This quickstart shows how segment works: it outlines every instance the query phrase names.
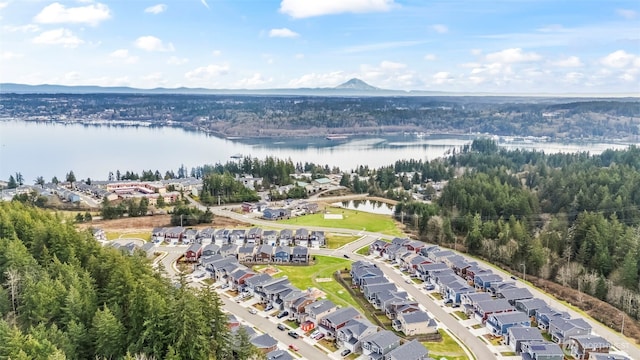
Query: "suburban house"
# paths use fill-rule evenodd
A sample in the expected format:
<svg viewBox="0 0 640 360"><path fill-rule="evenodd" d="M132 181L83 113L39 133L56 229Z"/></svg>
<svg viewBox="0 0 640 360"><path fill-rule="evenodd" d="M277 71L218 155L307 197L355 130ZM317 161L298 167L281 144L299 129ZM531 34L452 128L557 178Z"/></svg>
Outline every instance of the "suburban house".
<svg viewBox="0 0 640 360"><path fill-rule="evenodd" d="M396 291L397 289L396 285L389 282L389 280L383 277L376 278L366 279L373 282L375 281L375 283L363 285L363 295L370 303L375 301L376 295L377 293L389 290Z"/></svg>
<svg viewBox="0 0 640 360"><path fill-rule="evenodd" d="M570 337L569 346L570 352L573 357L578 360L584 360L588 359L591 353L608 353L612 345L605 339L599 336L593 335L578 335Z"/></svg>
<svg viewBox="0 0 640 360"><path fill-rule="evenodd" d="M204 229L202 229L197 233L196 237L196 241L197 241L203 244L207 244L213 242L215 231L212 227L208 227Z"/></svg>
<svg viewBox="0 0 640 360"><path fill-rule="evenodd" d="M428 355L428 349L417 340L412 340L401 345L391 351L384 356L384 360L427 360L431 359Z"/></svg>
<svg viewBox="0 0 640 360"><path fill-rule="evenodd" d="M228 244L221 246L219 252L223 257L227 257L231 256L235 258L237 256L238 250L238 246L233 244Z"/></svg>
<svg viewBox="0 0 640 360"><path fill-rule="evenodd" d="M269 245L260 245L257 250L255 254L255 261L258 262L270 262L272 261L273 251L274 251L273 246Z"/></svg>
<svg viewBox="0 0 640 360"><path fill-rule="evenodd" d="M246 231L242 229L233 229L229 234L229 242L236 245L241 246L245 245L245 243Z"/></svg>
<svg viewBox="0 0 640 360"><path fill-rule="evenodd" d="M534 299L529 299L519 300L515 302L515 306L517 310L522 312L526 314L531 317L535 317L537 310L542 308L547 305L545 301L537 298L532 298Z"/></svg>
<svg viewBox="0 0 640 360"><path fill-rule="evenodd" d="M273 261L276 262L282 263L286 263L290 262L291 258L291 248L287 246L277 246L275 249L273 257Z"/></svg>
<svg viewBox="0 0 640 360"><path fill-rule="evenodd" d="M372 334L362 339L362 343L363 355L372 360L384 359L385 355L389 353L396 348L400 346L400 338L391 331L387 330L382 330L382 331Z"/></svg>
<svg viewBox="0 0 640 360"><path fill-rule="evenodd" d="M262 240L263 244L266 244L274 246L277 244L278 240L278 231L274 230L264 230L262 234Z"/></svg>
<svg viewBox="0 0 640 360"><path fill-rule="evenodd" d="M389 245L389 243L380 239L376 239L369 247L369 253L370 255L379 256L377 257L382 256L382 253L383 249Z"/></svg>
<svg viewBox="0 0 640 360"><path fill-rule="evenodd" d="M569 338L581 335L590 335L592 328L585 320L579 318L577 319L569 319L557 318L550 321L549 327L548 331L553 341L562 345L569 343Z"/></svg>
<svg viewBox="0 0 640 360"><path fill-rule="evenodd" d="M447 257L453 256L457 255L452 251L448 250L444 250L442 251L437 251L429 253L428 257L434 262L444 262Z"/></svg>
<svg viewBox="0 0 640 360"><path fill-rule="evenodd" d="M289 317L292 318L299 323L305 322L307 314L304 309L309 305L316 301L309 291L299 291L301 290L290 293L283 299L284 303L283 304L285 310L289 311Z"/></svg>
<svg viewBox="0 0 640 360"><path fill-rule="evenodd" d="M269 360L294 360L294 357L287 351L278 349L273 351L266 354L266 359Z"/></svg>
<svg viewBox="0 0 640 360"><path fill-rule="evenodd" d="M324 231L311 231L310 235L309 236L309 246L313 248L318 248L326 245L326 242L325 235Z"/></svg>
<svg viewBox="0 0 640 360"><path fill-rule="evenodd" d="M461 294L461 305L463 308L465 313L470 316L474 313L477 303L483 301L487 301L492 300L491 295L485 292L476 292L472 293Z"/></svg>
<svg viewBox="0 0 640 360"><path fill-rule="evenodd" d="M291 262L294 263L308 263L309 261L309 257L308 248L299 246L295 246L292 248L291 257Z"/></svg>
<svg viewBox="0 0 640 360"><path fill-rule="evenodd" d="M184 255L186 261L193 262L199 261L198 260L202 254L202 245L199 243L193 242L186 251Z"/></svg>
<svg viewBox="0 0 640 360"><path fill-rule="evenodd" d="M502 277L496 274L489 272L482 274L478 274L474 276L474 284L475 288L480 290L487 291L491 287L492 283L499 282L503 281Z"/></svg>
<svg viewBox="0 0 640 360"><path fill-rule="evenodd" d="M416 266L416 274L418 278L426 282L431 280L434 270L443 270L449 268L443 263L423 263L425 264L420 264Z"/></svg>
<svg viewBox="0 0 640 360"><path fill-rule="evenodd" d="M274 279L268 274L264 273L260 273L253 276L244 280L245 286L243 290L251 294L255 294L256 288Z"/></svg>
<svg viewBox="0 0 640 360"><path fill-rule="evenodd" d="M254 227L249 229L246 235L246 240L247 244L259 244L261 243L262 235L262 229L257 227Z"/></svg>
<svg viewBox="0 0 640 360"><path fill-rule="evenodd" d="M254 255L255 247L253 246L240 246L237 251L238 261L243 262L253 262L254 260Z"/></svg>
<svg viewBox="0 0 640 360"><path fill-rule="evenodd" d="M454 281L446 284L445 295L445 302L450 303L455 307L460 306L461 302L461 296L464 294L475 293L475 289L459 278Z"/></svg>
<svg viewBox="0 0 640 360"><path fill-rule="evenodd" d="M358 311L351 307L344 307L346 308L341 308L326 315L320 320L320 326L318 327L322 333L324 333L327 337L336 339L335 338L338 330L344 326L347 322L354 319L363 317Z"/></svg>
<svg viewBox="0 0 640 360"><path fill-rule="evenodd" d="M432 319L425 311L420 310L416 311L397 314L396 319L392 321L392 323L394 330L403 332L407 336L432 333L437 332L437 325L434 319Z"/></svg>
<svg viewBox="0 0 640 360"><path fill-rule="evenodd" d="M549 329L550 322L555 319L570 319L570 315L566 312L561 312L546 305L537 309L535 315L537 324L539 329L545 330Z"/></svg>
<svg viewBox="0 0 640 360"><path fill-rule="evenodd" d="M279 245L284 246L289 246L292 244L293 238L293 233L291 229L283 229L280 231L279 240Z"/></svg>
<svg viewBox="0 0 640 360"><path fill-rule="evenodd" d="M339 349L343 347L354 353L361 351L361 340L365 337L375 333L378 331L378 327L365 318L357 318L348 321L345 325L337 330L336 335L336 345Z"/></svg>
<svg viewBox="0 0 640 360"><path fill-rule="evenodd" d="M190 244L196 241L196 237L198 232L194 229L186 229L183 234L182 239L183 244Z"/></svg>
<svg viewBox="0 0 640 360"><path fill-rule="evenodd" d="M418 311L420 309L417 301L413 300L406 299L395 299L384 303L385 314L389 319L394 320L399 314ZM406 293L402 293L402 294L406 296Z"/></svg>
<svg viewBox="0 0 640 360"><path fill-rule="evenodd" d="M539 329L530 327L514 326L508 329L505 338L504 343L510 347L512 351L518 354L523 353L522 344L525 342L540 342L545 341Z"/></svg>
<svg viewBox="0 0 640 360"><path fill-rule="evenodd" d="M511 312L501 313L497 313L492 314L488 317L486 322L486 326L490 333L495 336L504 336L507 332L510 327L518 326L531 327L531 321L529 317L525 314L516 310Z"/></svg>
<svg viewBox="0 0 640 360"><path fill-rule="evenodd" d="M514 307L508 303L508 301L501 299L493 299L491 300L479 302L476 304L475 313L476 318L483 323L487 320L490 315L500 313L516 311Z"/></svg>
<svg viewBox="0 0 640 360"><path fill-rule="evenodd" d="M408 299L408 296L406 292L402 292L392 288L393 289L386 289L382 291L377 292L373 295L373 299L369 301L375 308L387 311L392 303L403 301Z"/></svg>
<svg viewBox="0 0 640 360"><path fill-rule="evenodd" d="M523 342L521 345L522 351L521 355L524 360L564 360L564 353L562 349L557 344L545 341L543 342Z"/></svg>
<svg viewBox="0 0 640 360"><path fill-rule="evenodd" d="M184 234L184 228L182 227L178 226L176 227L166 228L165 231L165 241L166 241L172 244L176 244L182 240L183 232Z"/></svg>
<svg viewBox="0 0 640 360"><path fill-rule="evenodd" d="M332 301L324 299L325 300L320 300L310 304L305 307L305 312L307 315L306 320L312 322L316 325L318 325L321 319L331 313L338 309L337 307Z"/></svg>
<svg viewBox="0 0 640 360"><path fill-rule="evenodd" d="M292 212L288 209L280 208L275 209L267 208L263 210L263 217L268 220L276 220L281 219L290 218Z"/></svg>
<svg viewBox="0 0 640 360"><path fill-rule="evenodd" d="M228 275L228 282L231 286L231 288L236 290L244 288L246 279L248 279L256 274L248 268L244 266L240 266L233 271Z"/></svg>
<svg viewBox="0 0 640 360"><path fill-rule="evenodd" d="M156 245L152 242L148 242L144 244L140 249L145 252L145 256L149 258L154 254L155 246Z"/></svg>
<svg viewBox="0 0 640 360"><path fill-rule="evenodd" d="M219 253L220 247L221 246L214 244L216 243L209 243L202 248L202 256L211 256Z"/></svg>
<svg viewBox="0 0 640 360"><path fill-rule="evenodd" d="M278 342L271 335L267 334L263 334L261 335L255 336L250 340L251 344L255 346L257 349L263 353L269 353L277 349Z"/></svg>
<svg viewBox="0 0 640 360"><path fill-rule="evenodd" d="M352 264L351 268L350 273L352 280L352 284L358 286L362 285L362 279L366 278L379 277L384 275L381 269L378 268L377 265L364 261L357 261Z"/></svg>
<svg viewBox="0 0 640 360"><path fill-rule="evenodd" d="M229 243L229 230L225 229L220 229L214 233L214 243L220 246L225 245Z"/></svg>
<svg viewBox="0 0 640 360"><path fill-rule="evenodd" d="M165 229L161 227L157 227L152 229L152 241L156 243L160 243L164 241L165 241Z"/></svg>
<svg viewBox="0 0 640 360"><path fill-rule="evenodd" d="M303 228L298 228L300 229L296 229L293 236L295 244L299 246L301 246L308 247L309 237L309 232L308 230Z"/></svg>

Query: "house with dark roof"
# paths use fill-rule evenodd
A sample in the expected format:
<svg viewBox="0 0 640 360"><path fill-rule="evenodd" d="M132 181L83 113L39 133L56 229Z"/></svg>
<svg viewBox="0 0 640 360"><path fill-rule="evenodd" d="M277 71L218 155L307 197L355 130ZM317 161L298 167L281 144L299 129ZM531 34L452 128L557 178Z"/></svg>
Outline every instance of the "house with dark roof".
<svg viewBox="0 0 640 360"><path fill-rule="evenodd" d="M230 231L226 229L220 229L214 232L214 243L222 247L224 245L229 244L229 235Z"/></svg>
<svg viewBox="0 0 640 360"><path fill-rule="evenodd" d="M198 232L196 236L196 241L197 241L203 244L207 244L213 242L215 231L213 228L209 227L203 229L200 229Z"/></svg>
<svg viewBox="0 0 640 360"><path fill-rule="evenodd" d="M376 278L366 279L372 281L376 280L376 283L368 284L363 285L363 296L371 303L375 301L376 293L388 290L393 290L393 291L397 290L396 285L392 283L387 279L383 277Z"/></svg>
<svg viewBox="0 0 640 360"><path fill-rule="evenodd" d="M428 349L417 340L412 340L401 345L389 352L384 356L384 360L429 360Z"/></svg>
<svg viewBox="0 0 640 360"><path fill-rule="evenodd" d="M266 245L260 245L257 250L255 254L255 261L258 262L272 262L273 252L274 251L273 246L264 244Z"/></svg>
<svg viewBox="0 0 640 360"><path fill-rule="evenodd" d="M386 311L389 305L390 307L391 302L396 302L408 299L408 294L403 291L399 291L396 289L384 289L373 294L373 299L370 303L377 309Z"/></svg>
<svg viewBox="0 0 640 360"><path fill-rule="evenodd" d="M279 245L284 246L289 246L292 244L293 240L293 231L290 229L282 229L281 231L280 229L279 240Z"/></svg>
<svg viewBox="0 0 640 360"><path fill-rule="evenodd" d="M202 254L202 246L200 243L194 242L194 243L190 245L184 254L185 260L190 262L194 262L198 261L198 260Z"/></svg>
<svg viewBox="0 0 640 360"><path fill-rule="evenodd" d="M376 277L385 276L381 269L377 267L377 265L364 261L357 261L352 263L350 273L352 280L352 284L358 286L362 285L362 279Z"/></svg>
<svg viewBox="0 0 640 360"><path fill-rule="evenodd" d="M483 323L487 320L490 315L495 314L516 311L514 307L508 303L508 301L501 299L492 299L492 300L477 302L474 313L476 318Z"/></svg>
<svg viewBox="0 0 640 360"><path fill-rule="evenodd" d="M175 226L177 227L166 228L165 231L165 241L166 241L172 244L176 244L182 240L182 237L185 230L184 228L180 226Z"/></svg>
<svg viewBox="0 0 640 360"><path fill-rule="evenodd" d="M564 360L564 353L562 349L557 344L545 341L543 342L523 342L521 345L522 351L521 355L523 360Z"/></svg>
<svg viewBox="0 0 640 360"><path fill-rule="evenodd" d="M353 353L357 353L361 351L361 340L365 337L377 332L378 331L378 327L365 318L358 318L347 321L341 328L336 331L336 346L339 348L344 348L349 350Z"/></svg>
<svg viewBox="0 0 640 360"><path fill-rule="evenodd" d="M257 244L257 245L261 244L262 237L262 233L263 233L262 229L258 227L253 227L248 230L246 234L246 243L249 244Z"/></svg>
<svg viewBox="0 0 640 360"><path fill-rule="evenodd" d="M223 257L233 257L237 259L238 250L239 246L232 244L221 245L219 252Z"/></svg>
<svg viewBox="0 0 640 360"><path fill-rule="evenodd" d="M279 232L275 230L264 230L262 234L262 243L274 246L277 245Z"/></svg>
<svg viewBox="0 0 640 360"><path fill-rule="evenodd" d="M569 348L571 355L578 360L586 360L591 353L609 353L612 344L602 337L594 335L577 335L570 337Z"/></svg>
<svg viewBox="0 0 640 360"><path fill-rule="evenodd" d="M337 331L342 327L350 320L357 318L361 318L362 316L358 311L351 307L345 307L334 311L325 316L320 319L320 323L318 329L329 338L335 339Z"/></svg>
<svg viewBox="0 0 640 360"><path fill-rule="evenodd" d="M265 354L273 351L277 349L278 341L268 334L262 334L254 337L250 339L250 343L256 347L260 351Z"/></svg>
<svg viewBox="0 0 640 360"><path fill-rule="evenodd" d="M229 234L229 242L238 246L244 246L245 244L246 234L246 230L242 229L233 229Z"/></svg>
<svg viewBox="0 0 640 360"><path fill-rule="evenodd" d="M152 229L152 241L156 243L160 243L164 241L165 241L165 228L161 227L156 227ZM106 241L106 236L105 239Z"/></svg>
<svg viewBox="0 0 640 360"><path fill-rule="evenodd" d="M561 312L546 305L537 309L535 314L536 320L537 325L538 323L538 328L545 330L549 329L550 322L555 319L570 319L569 313L565 312Z"/></svg>
<svg viewBox="0 0 640 360"><path fill-rule="evenodd" d="M305 312L305 308L316 301L312 294L308 291L303 291L299 290L293 292L289 294L283 299L283 303L284 309L289 312L289 317L292 318L299 323L303 323L305 321L308 314Z"/></svg>
<svg viewBox="0 0 640 360"><path fill-rule="evenodd" d="M507 281L503 279L500 280L502 281L499 281L493 282L487 291L491 293L495 296L500 297L504 291L516 288L515 282L511 281Z"/></svg>
<svg viewBox="0 0 640 360"><path fill-rule="evenodd" d="M504 336L509 328L514 326L518 326L531 327L531 321L529 317L525 314L521 312L517 311L511 311L511 312L492 314L488 317L486 323L486 327L491 334L495 336Z"/></svg>
<svg viewBox="0 0 640 360"><path fill-rule="evenodd" d="M294 233L293 237L295 245L300 246L308 247L309 245L309 230L308 230L304 228L299 228L294 231Z"/></svg>
<svg viewBox="0 0 640 360"><path fill-rule="evenodd" d="M477 291L461 279L457 277L456 281L450 282L445 285L445 297L444 295L445 302L451 302L452 306L456 307L461 305L461 297L463 294L474 293Z"/></svg>
<svg viewBox="0 0 640 360"><path fill-rule="evenodd" d="M216 243L209 243L204 246L202 250L202 256L211 256L219 253L220 247L221 246L214 244Z"/></svg>
<svg viewBox="0 0 640 360"><path fill-rule="evenodd" d="M244 291L251 294L255 294L255 290L264 284L269 282L274 279L271 275L264 273L259 273L249 278L245 279L244 283L245 285Z"/></svg>
<svg viewBox="0 0 640 360"><path fill-rule="evenodd" d="M591 334L592 327L584 320L580 318L574 319L569 319L557 318L550 321L549 329L548 331L553 341L559 344L563 345L568 343L570 338L581 335L587 335Z"/></svg>
<svg viewBox="0 0 640 360"><path fill-rule="evenodd" d="M196 241L196 237L198 232L196 229L186 229L183 234L182 239L183 244L190 244Z"/></svg>
<svg viewBox="0 0 640 360"><path fill-rule="evenodd" d="M326 245L326 240L324 231L311 231L309 237L309 246L313 248L318 248L322 247Z"/></svg>
<svg viewBox="0 0 640 360"><path fill-rule="evenodd" d="M547 305L545 301L541 299L537 298L528 299L518 300L514 303L517 310L522 312L526 314L531 317L535 316L537 310L546 306Z"/></svg>
<svg viewBox="0 0 640 360"><path fill-rule="evenodd" d="M538 328L518 326L513 326L508 329L504 339L504 343L510 347L512 351L518 354L522 353L522 343L527 342L540 342L545 341L539 329Z"/></svg>
<svg viewBox="0 0 640 360"><path fill-rule="evenodd" d="M425 311L419 310L418 311L399 313L392 322L394 330L402 332L407 336L411 336L421 334L425 334L437 332L437 324L434 319L429 316Z"/></svg>
<svg viewBox="0 0 640 360"><path fill-rule="evenodd" d="M254 258L255 252L255 246L240 246L237 251L238 261L243 262L252 262L256 259Z"/></svg>
<svg viewBox="0 0 640 360"><path fill-rule="evenodd" d="M263 210L263 218L268 220L272 220L285 219L290 218L292 212L288 209L282 208L267 208Z"/></svg>
<svg viewBox="0 0 640 360"><path fill-rule="evenodd" d="M517 287L502 291L497 297L506 299L511 305L515 305L518 300L522 300L533 299L532 293L526 288L517 288Z"/></svg>
<svg viewBox="0 0 640 360"><path fill-rule="evenodd" d="M487 291L491 287L492 283L500 282L503 280L501 276L490 272L482 274L478 274L474 276L474 284L475 288L480 290Z"/></svg>
<svg viewBox="0 0 640 360"><path fill-rule="evenodd" d="M286 263L290 262L291 258L291 248L287 246L277 246L275 249L273 257L273 261L279 263Z"/></svg>
<svg viewBox="0 0 640 360"><path fill-rule="evenodd" d="M229 273L228 277L228 281L231 286L231 288L236 290L244 287L246 279L248 279L256 274L248 268L244 266L240 266L233 271Z"/></svg>
<svg viewBox="0 0 640 360"><path fill-rule="evenodd" d="M437 251L430 253L429 253L428 257L434 262L444 262L444 260L448 257L457 255L452 251L448 250L444 250L442 251Z"/></svg>
<svg viewBox="0 0 640 360"><path fill-rule="evenodd" d="M363 355L367 356L368 359L377 360L384 359L385 355L389 353L396 348L400 346L400 339L394 332L387 330L382 330L382 331L372 334L362 339L362 345Z"/></svg>
<svg viewBox="0 0 640 360"><path fill-rule="evenodd" d="M369 254L371 255L378 256L382 256L382 252L384 248L390 245L390 243L382 240L378 239L369 245Z"/></svg>
<svg viewBox="0 0 640 360"><path fill-rule="evenodd" d="M385 302L384 306L385 314L389 319L394 320L400 314L418 311L420 310L420 308L417 301L406 298L404 299L395 299Z"/></svg>
<svg viewBox="0 0 640 360"><path fill-rule="evenodd" d="M300 246L295 246L292 248L291 257L291 262L294 263L308 263L309 261L309 253L308 248Z"/></svg>
<svg viewBox="0 0 640 360"><path fill-rule="evenodd" d="M461 295L461 306L464 310L465 314L470 316L474 313L477 302L492 300L492 296L485 292L475 292L473 293L467 293Z"/></svg>
<svg viewBox="0 0 640 360"><path fill-rule="evenodd" d="M278 349L273 351L266 354L266 359L269 360L294 360L294 358L289 352L285 350Z"/></svg>
<svg viewBox="0 0 640 360"><path fill-rule="evenodd" d="M320 300L307 305L305 308L305 312L307 315L305 321L311 321L317 326L322 318L338 309L336 305L332 301L324 299L325 300Z"/></svg>
<svg viewBox="0 0 640 360"><path fill-rule="evenodd" d="M404 238L394 237L396 238L392 239L391 244L401 246L403 246L411 241L409 238Z"/></svg>
<svg viewBox="0 0 640 360"><path fill-rule="evenodd" d="M434 271L444 270L449 268L443 263L423 263L425 264L420 264L416 266L416 274L418 278L424 281L433 283L432 279Z"/></svg>

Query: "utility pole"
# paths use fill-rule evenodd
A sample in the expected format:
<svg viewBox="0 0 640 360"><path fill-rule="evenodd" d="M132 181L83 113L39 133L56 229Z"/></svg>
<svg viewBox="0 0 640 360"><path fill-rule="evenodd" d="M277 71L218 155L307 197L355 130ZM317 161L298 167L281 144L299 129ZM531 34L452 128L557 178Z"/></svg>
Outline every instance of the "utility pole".
<svg viewBox="0 0 640 360"><path fill-rule="evenodd" d="M182 228L183 224L183 214L181 214L180 217L180 225Z"/></svg>
<svg viewBox="0 0 640 360"><path fill-rule="evenodd" d="M624 324L625 316L624 312L621 312L622 316L621 334L623 337L624 335Z"/></svg>
<svg viewBox="0 0 640 360"><path fill-rule="evenodd" d="M523 267L523 281L527 282L526 281L526 264L524 263L522 263L519 265Z"/></svg>

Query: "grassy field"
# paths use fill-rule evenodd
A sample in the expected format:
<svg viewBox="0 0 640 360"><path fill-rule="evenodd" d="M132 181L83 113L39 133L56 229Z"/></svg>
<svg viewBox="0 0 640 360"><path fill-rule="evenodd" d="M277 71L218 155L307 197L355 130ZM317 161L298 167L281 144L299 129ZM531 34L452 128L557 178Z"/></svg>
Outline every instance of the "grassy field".
<svg viewBox="0 0 640 360"><path fill-rule="evenodd" d="M148 242L149 241L151 240L151 232L130 233L116 232L105 232L108 241L109 240L113 240L121 238L137 238L142 239Z"/></svg>
<svg viewBox="0 0 640 360"><path fill-rule="evenodd" d="M376 232L401 237L405 235L397 228L393 219L389 216L335 207L327 207L325 210L326 213L343 215L343 219L324 219L324 213L313 214L280 221L278 223L290 224L302 226L316 226L338 228L357 230L363 230L372 232Z"/></svg>
<svg viewBox="0 0 640 360"><path fill-rule="evenodd" d="M351 235L329 234L328 234L326 239L327 243L327 248L332 249L336 249L352 242L360 238L360 236Z"/></svg>
<svg viewBox="0 0 640 360"><path fill-rule="evenodd" d="M352 306L357 309L361 310L357 303L341 285L333 279L333 274L338 270L351 267L350 260L323 256L315 256L316 260L316 264L309 266L274 266L281 271L274 275L274 277L281 277L286 275L292 284L303 291L309 287L314 287L323 291L328 299L341 306ZM257 270L265 266L259 266L254 268Z"/></svg>
<svg viewBox="0 0 640 360"><path fill-rule="evenodd" d="M364 255L364 256L369 255L369 246L366 246L361 248L356 251L357 254Z"/></svg>
<svg viewBox="0 0 640 360"><path fill-rule="evenodd" d="M442 337L442 342L422 342L429 350L429 356L435 359L460 360L467 360L468 358L464 351L456 341L446 332L441 329L438 330Z"/></svg>

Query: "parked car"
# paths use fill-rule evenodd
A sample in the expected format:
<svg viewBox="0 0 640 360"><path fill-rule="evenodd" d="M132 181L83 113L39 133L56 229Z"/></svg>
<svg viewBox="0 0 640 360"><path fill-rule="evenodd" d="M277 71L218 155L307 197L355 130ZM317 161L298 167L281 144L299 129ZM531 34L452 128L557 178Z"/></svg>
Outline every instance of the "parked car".
<svg viewBox="0 0 640 360"><path fill-rule="evenodd" d="M290 344L289 346L289 350L290 349L294 351L299 351L299 348L294 344Z"/></svg>
<svg viewBox="0 0 640 360"><path fill-rule="evenodd" d="M414 282L410 279L406 279L405 281L407 284L411 284Z"/></svg>
<svg viewBox="0 0 640 360"><path fill-rule="evenodd" d="M340 355L344 357L350 354L352 352L348 349L343 350L340 354Z"/></svg>
<svg viewBox="0 0 640 360"><path fill-rule="evenodd" d="M428 284L424 286L424 289L428 291L433 290L435 289L435 285L431 284Z"/></svg>
<svg viewBox="0 0 640 360"><path fill-rule="evenodd" d="M269 304L265 309L264 311L269 311L273 309L274 308L273 305Z"/></svg>
<svg viewBox="0 0 640 360"><path fill-rule="evenodd" d="M315 338L319 333L320 335L320 331L318 330L314 330L316 331L313 331L310 335L311 338Z"/></svg>
<svg viewBox="0 0 640 360"><path fill-rule="evenodd" d="M286 327L281 323L280 322L277 326L278 329L282 331L286 330Z"/></svg>
<svg viewBox="0 0 640 360"><path fill-rule="evenodd" d="M343 257L349 259L350 258L349 255L345 254L344 253Z"/></svg>
<svg viewBox="0 0 640 360"><path fill-rule="evenodd" d="M253 308L249 308L249 309L248 311L252 314L254 315L257 314L257 310Z"/></svg>
<svg viewBox="0 0 640 360"><path fill-rule="evenodd" d="M322 333L319 333L318 335L313 338L316 340L320 340L326 336Z"/></svg>
<svg viewBox="0 0 640 360"><path fill-rule="evenodd" d="M289 314L288 311L282 311L284 312L280 312L277 316L278 320L279 319L283 318Z"/></svg>
<svg viewBox="0 0 640 360"><path fill-rule="evenodd" d="M288 335L295 339L298 339L300 335L294 331L293 330L288 332Z"/></svg>

